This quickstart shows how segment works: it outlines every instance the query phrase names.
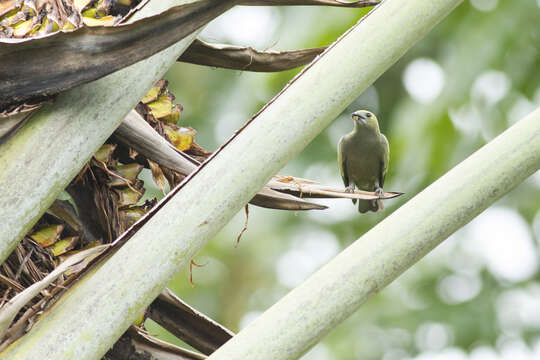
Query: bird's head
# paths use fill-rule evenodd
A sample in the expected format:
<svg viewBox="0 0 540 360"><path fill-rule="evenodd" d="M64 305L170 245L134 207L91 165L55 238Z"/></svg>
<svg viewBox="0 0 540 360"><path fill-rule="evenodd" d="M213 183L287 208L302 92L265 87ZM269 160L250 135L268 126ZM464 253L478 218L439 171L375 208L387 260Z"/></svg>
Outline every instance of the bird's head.
<svg viewBox="0 0 540 360"><path fill-rule="evenodd" d="M355 124L355 129L368 128L378 132L379 128L378 121L376 117L372 112L365 110L359 110L352 113L352 118Z"/></svg>

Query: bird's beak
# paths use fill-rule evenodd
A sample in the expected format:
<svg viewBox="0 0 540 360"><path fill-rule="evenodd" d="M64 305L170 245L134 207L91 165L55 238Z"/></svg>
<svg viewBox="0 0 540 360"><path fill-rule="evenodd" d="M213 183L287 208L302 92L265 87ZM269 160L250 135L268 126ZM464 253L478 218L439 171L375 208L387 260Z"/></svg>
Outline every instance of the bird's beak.
<svg viewBox="0 0 540 360"><path fill-rule="evenodd" d="M366 125L366 121L364 116L360 115L356 115L354 116L358 119L357 120L361 122L365 125Z"/></svg>

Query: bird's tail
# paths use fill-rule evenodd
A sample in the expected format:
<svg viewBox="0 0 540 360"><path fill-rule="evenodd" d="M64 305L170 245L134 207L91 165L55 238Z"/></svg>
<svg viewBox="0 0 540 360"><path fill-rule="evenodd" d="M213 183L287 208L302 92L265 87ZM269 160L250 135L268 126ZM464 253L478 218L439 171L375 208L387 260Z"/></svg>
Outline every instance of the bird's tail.
<svg viewBox="0 0 540 360"><path fill-rule="evenodd" d="M377 211L385 209L381 200L359 200L358 203L358 211L361 213L365 213L369 211L377 212Z"/></svg>

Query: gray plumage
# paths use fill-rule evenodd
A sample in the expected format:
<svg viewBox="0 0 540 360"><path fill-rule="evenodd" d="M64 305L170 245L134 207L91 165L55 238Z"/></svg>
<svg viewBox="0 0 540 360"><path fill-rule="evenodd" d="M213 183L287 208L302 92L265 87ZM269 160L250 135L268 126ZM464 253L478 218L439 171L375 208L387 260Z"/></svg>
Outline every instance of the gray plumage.
<svg viewBox="0 0 540 360"><path fill-rule="evenodd" d="M382 196L384 182L387 171L389 159L389 145L385 136L380 132L377 119L373 113L363 110L353 112L354 127L353 131L343 136L340 140L338 146L338 163L343 181L348 191L354 191L355 187L367 191L373 191ZM383 209L383 203L379 200L358 200L358 211L364 213L370 211L376 212ZM356 203L356 199L353 199L353 203Z"/></svg>

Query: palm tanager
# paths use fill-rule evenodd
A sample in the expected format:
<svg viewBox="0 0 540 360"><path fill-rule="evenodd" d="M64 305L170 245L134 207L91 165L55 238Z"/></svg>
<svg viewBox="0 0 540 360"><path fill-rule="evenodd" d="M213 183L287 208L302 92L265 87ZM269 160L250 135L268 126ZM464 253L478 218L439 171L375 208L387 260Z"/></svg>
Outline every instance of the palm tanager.
<svg viewBox="0 0 540 360"><path fill-rule="evenodd" d="M343 136L340 140L338 146L338 163L343 181L347 191L354 191L355 186L361 190L369 191L373 191L380 196L384 193L382 189L387 171L389 160L389 145L387 139L380 131L377 118L373 113L365 110L360 110L355 112L351 115L354 122L354 127L353 131ZM376 212L383 209L383 203L379 200L376 199L372 200L358 200L358 212L363 213L370 211ZM356 199L352 199L353 203L356 204Z"/></svg>

